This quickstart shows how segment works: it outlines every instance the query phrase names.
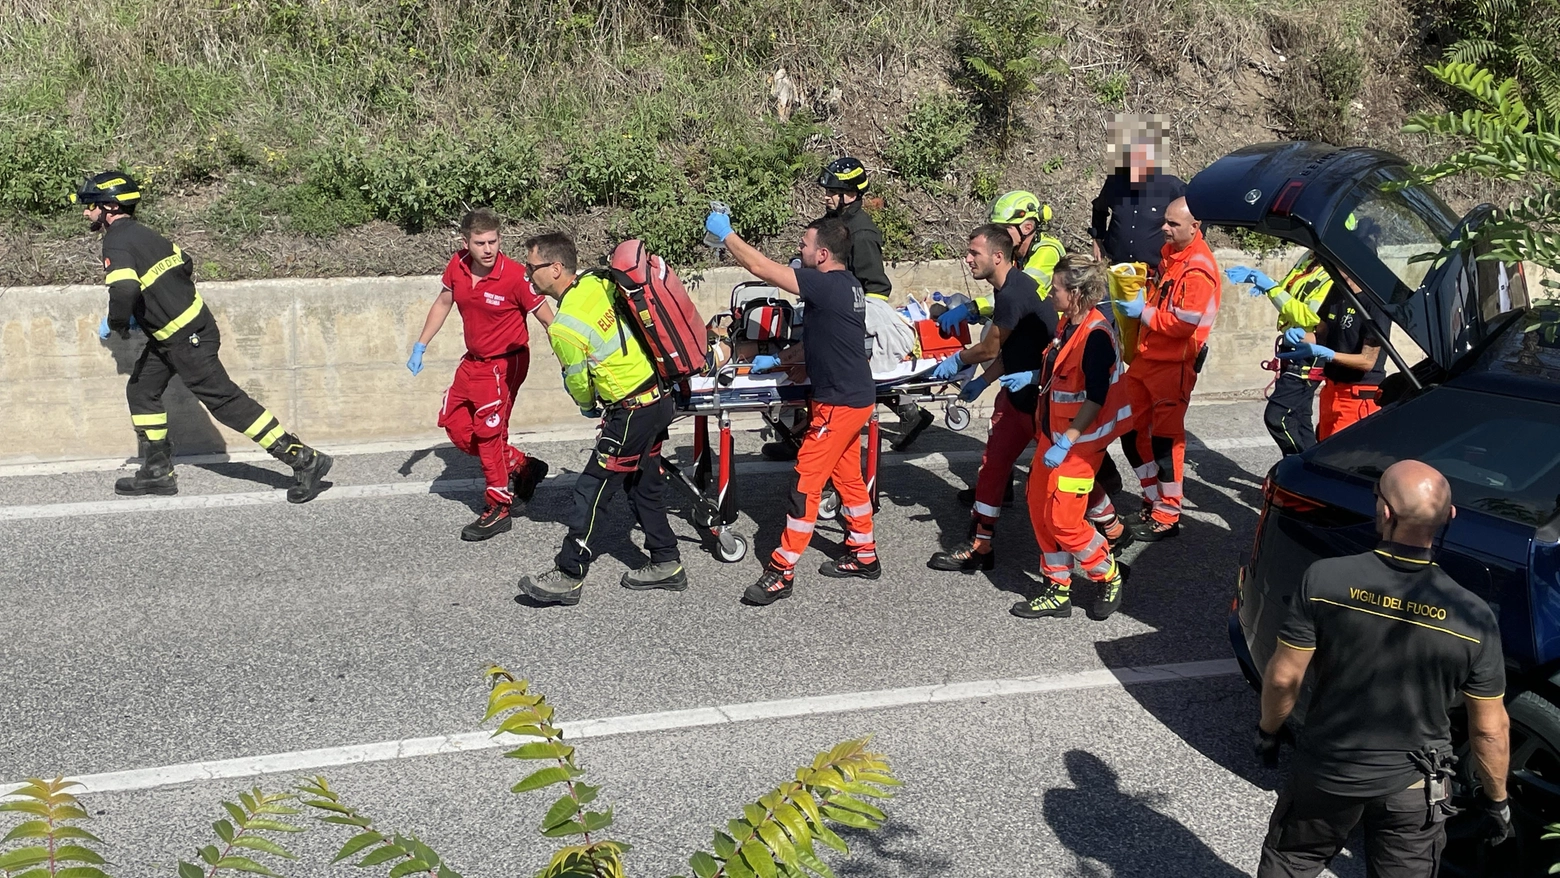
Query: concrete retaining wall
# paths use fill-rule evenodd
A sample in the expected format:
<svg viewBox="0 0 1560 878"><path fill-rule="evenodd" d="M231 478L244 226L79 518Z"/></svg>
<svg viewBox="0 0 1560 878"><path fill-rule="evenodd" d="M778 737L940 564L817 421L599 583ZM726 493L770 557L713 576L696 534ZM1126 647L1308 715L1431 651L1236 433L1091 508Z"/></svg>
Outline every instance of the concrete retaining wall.
<svg viewBox="0 0 1560 878"><path fill-rule="evenodd" d="M434 423L445 385L463 348L459 316L454 312L427 352L423 374L413 377L403 366L439 285L434 277L309 280L289 279L201 284L201 292L217 316L222 335L222 359L234 378L306 441L329 445L442 436ZM136 332L130 340L99 340L96 333L107 298L102 286L11 288L0 293L0 404L10 440L0 445L0 463L133 456L135 448L124 397L124 382L144 343ZM1227 285L1198 392L1204 396L1261 391L1271 376L1256 365L1272 355L1275 312L1269 303ZM573 425L580 417L560 385L556 363L545 343L534 344L531 376L521 391L512 428L518 433ZM248 440L216 424L177 380L168 392L171 434L181 455L253 449ZM898 292L984 292L957 261L902 264L890 270ZM686 279L705 316L725 307L731 287L748 277L740 270L720 267ZM1230 250L1217 253L1220 265L1255 264L1277 278L1297 256L1295 252L1262 259Z"/></svg>

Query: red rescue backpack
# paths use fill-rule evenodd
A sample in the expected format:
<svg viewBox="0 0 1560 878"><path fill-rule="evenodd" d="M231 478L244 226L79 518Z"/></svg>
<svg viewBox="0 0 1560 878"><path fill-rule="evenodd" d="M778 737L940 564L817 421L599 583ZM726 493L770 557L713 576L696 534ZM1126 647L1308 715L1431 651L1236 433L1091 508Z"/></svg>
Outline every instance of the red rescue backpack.
<svg viewBox="0 0 1560 878"><path fill-rule="evenodd" d="M642 241L631 239L620 243L612 252L608 270L620 293L618 300L620 315L631 327L651 358L659 378L665 383L672 384L703 372L706 367L707 333L705 324L679 278L660 256L649 253Z"/></svg>

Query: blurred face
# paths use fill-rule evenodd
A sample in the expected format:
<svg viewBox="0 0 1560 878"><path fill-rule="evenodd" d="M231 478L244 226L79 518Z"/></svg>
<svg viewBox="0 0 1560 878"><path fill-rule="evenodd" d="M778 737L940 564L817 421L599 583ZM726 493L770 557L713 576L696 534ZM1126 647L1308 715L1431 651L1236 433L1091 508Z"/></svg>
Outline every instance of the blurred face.
<svg viewBox="0 0 1560 878"><path fill-rule="evenodd" d="M1184 199L1177 199L1166 209L1162 226L1164 237L1178 251L1191 244L1197 235L1198 225L1188 210Z"/></svg>
<svg viewBox="0 0 1560 878"><path fill-rule="evenodd" d="M473 264L484 269L491 269L495 263L500 249L501 234L498 230L475 232L463 237Z"/></svg>
<svg viewBox="0 0 1560 878"><path fill-rule="evenodd" d="M979 236L969 241L964 261L974 278L978 280L988 280L992 278L1003 260L1003 256L992 247L984 237Z"/></svg>
<svg viewBox="0 0 1560 878"><path fill-rule="evenodd" d="M811 269L818 269L829 260L830 251L818 245L817 230L813 229L806 229L803 235L800 246L800 258L804 267Z"/></svg>
<svg viewBox="0 0 1560 878"><path fill-rule="evenodd" d="M1155 168L1153 148L1152 144L1144 143L1133 143L1129 149L1128 164L1130 179L1134 182L1140 182L1148 178Z"/></svg>

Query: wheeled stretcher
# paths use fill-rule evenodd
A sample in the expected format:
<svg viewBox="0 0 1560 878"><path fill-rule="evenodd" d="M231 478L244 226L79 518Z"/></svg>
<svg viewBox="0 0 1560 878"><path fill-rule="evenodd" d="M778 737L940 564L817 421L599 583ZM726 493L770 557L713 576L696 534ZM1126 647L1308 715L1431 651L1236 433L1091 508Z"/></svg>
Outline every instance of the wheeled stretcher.
<svg viewBox="0 0 1560 878"><path fill-rule="evenodd" d="M748 554L749 541L731 528L737 519L732 414L756 411L781 437L790 438L790 431L780 420L786 409L806 409L812 392L801 367L753 374L749 365L757 354L774 354L800 339L801 311L777 296L773 288L752 281L733 288L730 311L710 320L710 368L706 374L691 378L673 393L678 417L693 416L694 432L691 464L679 465L663 458L663 467L693 500L692 523L712 535L714 556L725 562L738 562ZM878 403L895 406L910 402L942 405L945 425L960 432L971 423L971 411L958 397L963 381L974 374L972 366L950 380L932 379L931 373L940 361L961 349L967 338L943 338L929 319L916 326L922 342L917 350L890 370L875 372ZM864 432L864 477L875 511L878 507L879 421L875 410ZM831 488L826 490L818 511L820 519L831 519L839 512L839 497ZM717 431L712 444L709 421L715 419Z"/></svg>

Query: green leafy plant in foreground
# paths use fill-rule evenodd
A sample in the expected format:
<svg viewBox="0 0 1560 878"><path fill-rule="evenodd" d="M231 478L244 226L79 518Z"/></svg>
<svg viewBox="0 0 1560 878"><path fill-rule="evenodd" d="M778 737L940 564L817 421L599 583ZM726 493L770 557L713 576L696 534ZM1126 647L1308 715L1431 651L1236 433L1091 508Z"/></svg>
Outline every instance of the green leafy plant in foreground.
<svg viewBox="0 0 1560 878"><path fill-rule="evenodd" d="M1560 285L1554 278L1560 269L1560 118L1527 107L1517 80L1510 77L1497 84L1493 73L1471 64L1449 63L1428 67L1434 77L1472 97L1475 106L1464 111L1413 115L1404 127L1405 132L1420 133L1457 145L1459 151L1438 163L1411 168L1411 180L1391 186L1425 185L1449 177L1471 174L1513 182L1527 190L1485 224L1465 235L1460 245L1467 246L1481 240L1491 247L1482 258L1534 262L1552 274L1543 283L1552 289Z"/></svg>
<svg viewBox="0 0 1560 878"><path fill-rule="evenodd" d="M748 804L713 837L709 850L695 852L688 862L695 878L835 878L818 854L816 842L843 854L849 850L834 826L875 831L887 817L873 801L887 799L898 784L884 756L870 751L866 738L841 743L797 770L795 777ZM201 846L192 860L178 863L178 878L206 878L242 873L280 878L277 868L297 858L280 840L307 828L290 820L307 807L315 812L320 822L353 830L331 862L350 862L358 868L384 867L388 878L462 878L433 848L419 838L381 827L376 820L342 799L325 778L315 777L286 792L268 792L256 787L221 805L227 815L211 824L217 843ZM586 783L574 749L554 721L554 706L502 668L491 667L486 674L491 685L484 722L499 720L494 734L529 739L504 755L509 758L541 764L512 786L515 793L561 789L537 826L542 836L569 840L537 874L537 878L622 878L629 845L603 836L613 826L613 808L597 805L601 788ZM101 840L80 825L91 817L70 791L78 782L30 779L0 803L0 812L21 813L25 818L0 840L0 876L7 878L109 878Z"/></svg>

